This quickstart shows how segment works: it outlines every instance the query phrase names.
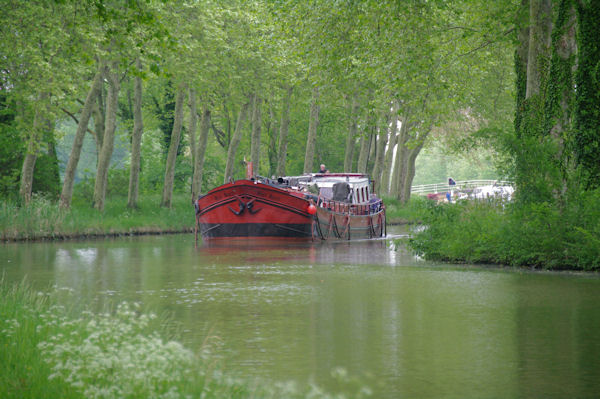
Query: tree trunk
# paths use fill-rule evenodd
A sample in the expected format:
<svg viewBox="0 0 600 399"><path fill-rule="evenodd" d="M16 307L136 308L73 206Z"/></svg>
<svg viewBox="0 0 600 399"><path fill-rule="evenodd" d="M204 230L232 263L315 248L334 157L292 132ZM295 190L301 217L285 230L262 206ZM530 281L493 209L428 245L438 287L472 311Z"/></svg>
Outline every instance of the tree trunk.
<svg viewBox="0 0 600 399"><path fill-rule="evenodd" d="M26 204L30 203L31 198L33 181L33 177L39 144L38 133L34 131L28 141L27 152L23 164L21 174L20 188L19 195L22 201Z"/></svg>
<svg viewBox="0 0 600 399"><path fill-rule="evenodd" d="M372 137L372 133L366 131L361 138L361 144L358 161L357 165L357 169L358 173L366 173L367 169L367 166L369 158L370 148ZM366 129L369 129L368 125Z"/></svg>
<svg viewBox="0 0 600 399"><path fill-rule="evenodd" d="M181 84L178 86L175 103L175 111L173 125L166 163L166 167L161 205L163 207L171 208L173 190L177 151L179 146L183 121L183 112L186 88L185 84Z"/></svg>
<svg viewBox="0 0 600 399"><path fill-rule="evenodd" d="M195 159L195 163L193 180L196 188L195 194L196 196L200 194L202 189L202 182L203 168L208 136L211 120L211 112L206 105L203 110L200 129L200 134L197 147L197 151Z"/></svg>
<svg viewBox="0 0 600 399"><path fill-rule="evenodd" d="M372 141L374 135L373 128L375 123L373 110L369 109L367 115L365 124L364 131L361 138L361 147L358 160L357 169L358 173L367 173L368 166L370 153L371 153Z"/></svg>
<svg viewBox="0 0 600 399"><path fill-rule="evenodd" d="M105 129L105 102L103 78L101 78L100 86L98 92L96 100L93 106L92 113L94 121L94 137L96 145L96 164L97 164L103 144L103 141ZM106 73L106 66L103 72Z"/></svg>
<svg viewBox="0 0 600 399"><path fill-rule="evenodd" d="M400 132L397 142L397 148L391 180L390 194L399 199L400 193L399 189L406 173L406 160L407 150L406 145L409 137L408 133L409 125L408 118L405 116L402 121Z"/></svg>
<svg viewBox="0 0 600 399"><path fill-rule="evenodd" d="M389 117L389 112L382 116L379 125L379 131L377 137L375 160L372 171L372 178L374 182L374 192L381 192L381 181L383 166L384 166L385 150L388 140L388 127L390 118Z"/></svg>
<svg viewBox="0 0 600 399"><path fill-rule="evenodd" d="M193 177L197 175L195 170L197 165L196 159L197 155L196 135L197 125L197 117L198 119L196 100L196 93L193 87L189 87L189 106L190 110L189 131L189 135L190 149L192 161L192 167L193 171L192 176L191 193L192 201L196 198L199 191L199 184Z"/></svg>
<svg viewBox="0 0 600 399"><path fill-rule="evenodd" d="M577 22L576 38L577 42L577 70L573 73L577 92L573 106L574 110L574 131L578 133L573 136L574 159L578 167L582 169L583 175L581 181L583 188L588 189L600 188L600 114L599 110L600 98L600 47L597 42L600 34L600 5L597 0L576 2Z"/></svg>
<svg viewBox="0 0 600 399"><path fill-rule="evenodd" d="M528 0L522 0L521 6L519 12L519 19L518 44L515 56L516 93L516 108L514 124L517 137L521 137L522 132L521 127L524 115L524 109L523 104L526 98L528 53L529 43L529 13Z"/></svg>
<svg viewBox="0 0 600 399"><path fill-rule="evenodd" d="M249 106L249 102L243 104L239 112L238 117L233 136L229 145L225 172L224 175L224 183L228 182L230 178L233 178L234 166L236 153L241 139L243 130L243 126Z"/></svg>
<svg viewBox="0 0 600 399"><path fill-rule="evenodd" d="M369 151L367 161L365 173L368 173L368 170L374 168L374 162L376 157L377 145L377 136L378 132L377 131L376 122L374 121L370 129Z"/></svg>
<svg viewBox="0 0 600 399"><path fill-rule="evenodd" d="M108 172L113 151L114 145L114 135L116 127L116 117L118 105L118 96L120 88L120 84L118 74L118 63L114 62L112 66L106 73L109 85L106 107L105 128L103 137L103 141L98 160L96 179L94 189L93 202L96 209L103 211L104 207L108 177Z"/></svg>
<svg viewBox="0 0 600 399"><path fill-rule="evenodd" d="M423 147L423 142L421 144L410 150L407 157L406 167L406 171L404 179L402 183L402 187L400 191L401 195L399 199L400 199L401 204L406 204L410 201L412 182L413 182L416 170L415 167L416 159Z"/></svg>
<svg viewBox="0 0 600 399"><path fill-rule="evenodd" d="M275 112L272 106L273 102L269 102L269 118L266 120L265 127L266 132L269 138L268 152L269 168L268 175L270 176L274 175L277 167L277 142L276 129Z"/></svg>
<svg viewBox="0 0 600 399"><path fill-rule="evenodd" d="M527 70L527 75L526 98L529 98L540 93L541 82L547 68L547 64L551 40L552 16L552 4L551 0L530 0L530 21Z"/></svg>
<svg viewBox="0 0 600 399"><path fill-rule="evenodd" d="M389 194L390 188L390 177L392 174L393 161L394 149L397 143L398 113L398 102L394 99L392 106L390 127L389 130L389 142L385 156L384 161L381 178L380 191L381 194Z"/></svg>
<svg viewBox="0 0 600 399"><path fill-rule="evenodd" d="M289 124L290 120L289 116L291 97L293 89L291 85L287 90L284 99L283 105L282 107L281 122L279 134L278 153L278 157L276 173L279 176L284 176L285 172L287 147L287 140Z"/></svg>
<svg viewBox="0 0 600 399"><path fill-rule="evenodd" d="M91 87L87 95L82 109L69 159L67 163L64 175L64 180L59 202L59 206L64 209L70 208L72 197L73 187L76 169L80 158L83 143L93 109L99 93L104 72L105 66L100 63L98 71L93 79Z"/></svg>
<svg viewBox="0 0 600 399"><path fill-rule="evenodd" d="M136 75L134 83L134 99L133 112L134 122L131 149L131 157L130 174L128 194L128 208L136 208L137 206L139 190L139 175L141 163L141 143L143 131L142 106L142 81L140 77ZM136 61L136 66L138 71L141 71L142 65L139 56Z"/></svg>
<svg viewBox="0 0 600 399"><path fill-rule="evenodd" d="M311 173L313 168L314 159L318 125L319 123L319 112L320 108L318 104L319 95L319 91L318 87L314 87L313 89L311 106L310 109L310 117L306 148L304 168L303 169L303 173Z"/></svg>
<svg viewBox="0 0 600 399"><path fill-rule="evenodd" d="M46 118L45 122L47 135L47 155L50 160L50 164L48 166L50 169L51 181L49 182L51 186L50 194L59 195L59 191L61 184L59 162L56 146L56 139L54 134L55 126L54 122L50 119ZM35 185L35 177L34 179L34 187Z"/></svg>
<svg viewBox="0 0 600 399"><path fill-rule="evenodd" d="M353 157L354 153L355 140L357 133L357 122L359 107L358 100L356 92L352 97L352 102L350 108L350 113L349 118L350 122L346 142L344 164L344 172L352 172Z"/></svg>
<svg viewBox="0 0 600 399"><path fill-rule="evenodd" d="M262 123L261 108L262 99L256 94L254 96L252 118L252 125L251 148L251 161L253 165L254 175L259 174L260 166L260 156L261 134L261 127Z"/></svg>
<svg viewBox="0 0 600 399"><path fill-rule="evenodd" d="M556 35L556 40L553 46L553 52L552 63L550 69L550 80L562 80L561 84L550 85L546 109L546 117L549 121L550 129L549 133L557 144L558 148L558 152L557 156L558 160L562 160L564 148L564 140L567 131L572 128L572 108L574 93L575 82L574 75L577 69L577 65L575 62L575 57L577 53L577 46L575 34L576 30L576 13L573 3L569 8L563 12L567 15L562 15L563 10L561 10L561 14L558 19L562 23L556 27L560 35ZM565 160L565 165L569 160Z"/></svg>
<svg viewBox="0 0 600 399"><path fill-rule="evenodd" d="M39 105L35 111L32 129L27 142L27 151L23 162L21 174L19 195L22 201L26 204L30 203L32 192L34 171L40 144L41 136L42 112L41 108ZM38 97L42 100L46 98L47 94L42 94Z"/></svg>

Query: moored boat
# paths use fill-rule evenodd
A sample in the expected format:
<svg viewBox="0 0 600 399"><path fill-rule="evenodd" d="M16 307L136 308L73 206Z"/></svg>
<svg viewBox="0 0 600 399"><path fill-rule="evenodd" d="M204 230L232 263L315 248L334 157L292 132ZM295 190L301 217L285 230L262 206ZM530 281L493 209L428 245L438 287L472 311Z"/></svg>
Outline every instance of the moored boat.
<svg viewBox="0 0 600 399"><path fill-rule="evenodd" d="M199 232L204 240L242 238L277 238L315 240L372 238L385 236L385 208L381 200L372 193L369 177L363 174L343 173L326 173L283 177L276 179L258 177L230 182L214 189L195 201L196 217L196 239Z"/></svg>

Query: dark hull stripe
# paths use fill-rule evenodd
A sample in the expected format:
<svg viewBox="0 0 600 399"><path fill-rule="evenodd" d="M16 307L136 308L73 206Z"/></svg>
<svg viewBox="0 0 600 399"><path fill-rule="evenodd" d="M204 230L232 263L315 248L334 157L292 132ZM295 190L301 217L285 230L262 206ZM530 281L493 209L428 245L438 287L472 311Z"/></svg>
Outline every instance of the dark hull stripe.
<svg viewBox="0 0 600 399"><path fill-rule="evenodd" d="M312 238L311 228L313 224L284 224L262 223L231 223L215 224L201 223L201 229L202 237L206 239L214 238L235 237L276 237L299 238Z"/></svg>

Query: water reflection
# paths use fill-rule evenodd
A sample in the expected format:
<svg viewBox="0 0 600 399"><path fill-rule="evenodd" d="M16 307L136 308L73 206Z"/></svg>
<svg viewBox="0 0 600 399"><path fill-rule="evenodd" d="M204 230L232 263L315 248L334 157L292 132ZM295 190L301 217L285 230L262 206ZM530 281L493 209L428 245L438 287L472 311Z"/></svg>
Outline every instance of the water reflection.
<svg viewBox="0 0 600 399"><path fill-rule="evenodd" d="M99 307L107 300L133 300L142 302L156 312L168 311L182 327L184 344L196 349L210 332L225 342L224 360L227 368L247 376L304 382L311 378L323 387L335 388L330 371L341 366L354 375L372 374L377 397L590 397L598 393L600 377L600 278L588 275L529 273L464 266L450 267L423 262L405 251L394 251L389 240L323 243L273 242L217 242L195 248L192 235L180 235L113 240L7 245L0 247L0 268L8 281L19 281L25 276L40 289L54 284L75 289L77 299Z"/></svg>

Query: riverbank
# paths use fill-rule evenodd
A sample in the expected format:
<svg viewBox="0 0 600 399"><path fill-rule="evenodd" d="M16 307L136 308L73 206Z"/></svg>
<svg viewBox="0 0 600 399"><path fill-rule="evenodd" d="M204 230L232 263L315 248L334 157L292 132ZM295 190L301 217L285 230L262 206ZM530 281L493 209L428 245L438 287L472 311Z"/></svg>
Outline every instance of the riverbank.
<svg viewBox="0 0 600 399"><path fill-rule="evenodd" d="M0 397L8 399L49 398L179 398L183 397L206 398L328 398L345 396L327 394L311 383L299 388L293 383L274 383L238 378L220 368L216 354L220 347L219 339L208 337L198 353L194 353L165 333L165 320L145 311L137 304L122 303L98 313L93 313L85 309L68 289L55 289L52 293L36 292L24 283L12 285L0 280ZM361 386L353 390L342 393L358 398L370 396L368 387Z"/></svg>
<svg viewBox="0 0 600 399"><path fill-rule="evenodd" d="M138 209L127 209L127 198L114 198L107 200L104 212L99 212L86 203L74 203L69 210L60 209L57 203L43 198L34 199L29 205L20 207L11 202L0 202L0 241L11 241L52 240L151 234L162 234L192 232L194 228L194 211L188 195L174 195L171 209L160 207L160 195L141 197Z"/></svg>
<svg viewBox="0 0 600 399"><path fill-rule="evenodd" d="M418 196L413 196L407 205L402 205L397 199L389 197L384 197L383 200L386 207L386 217L388 225L395 225L416 224L421 223L424 213L427 212L428 200L425 198Z"/></svg>
<svg viewBox="0 0 600 399"><path fill-rule="evenodd" d="M422 215L424 224L429 227L421 230L408 240L409 244L418 254L426 259L456 263L477 263L559 270L577 270L596 271L600 270L600 190L586 194L561 208L549 203L539 203L519 204L492 200L478 201L463 201L456 203L435 205L430 203Z"/></svg>
<svg viewBox="0 0 600 399"><path fill-rule="evenodd" d="M7 242L77 239L158 234L189 233L194 231L194 211L187 194L174 195L171 209L160 207L160 195L141 197L138 209L127 209L127 199L123 197L112 198L106 202L104 212L99 212L86 203L74 203L69 211L60 209L55 201L42 198L34 199L29 205L21 207L9 202L0 202L0 241ZM387 220L389 225L413 223L418 222L425 207L425 200L418 198L411 201L408 206L401 206L397 199L385 198Z"/></svg>

